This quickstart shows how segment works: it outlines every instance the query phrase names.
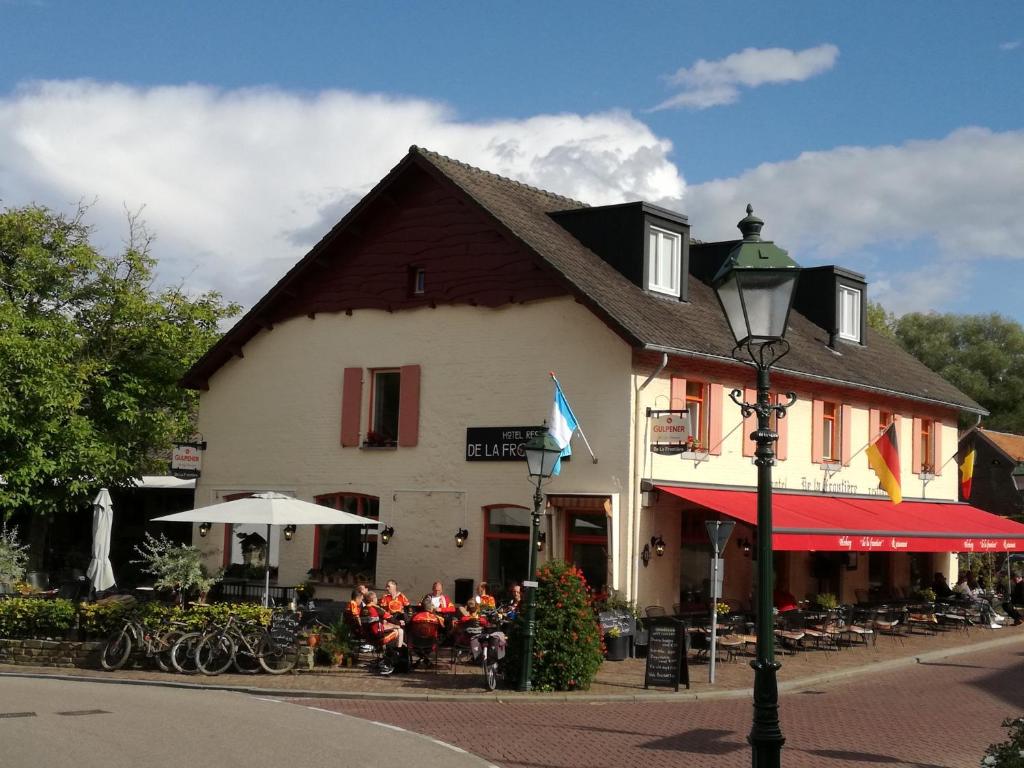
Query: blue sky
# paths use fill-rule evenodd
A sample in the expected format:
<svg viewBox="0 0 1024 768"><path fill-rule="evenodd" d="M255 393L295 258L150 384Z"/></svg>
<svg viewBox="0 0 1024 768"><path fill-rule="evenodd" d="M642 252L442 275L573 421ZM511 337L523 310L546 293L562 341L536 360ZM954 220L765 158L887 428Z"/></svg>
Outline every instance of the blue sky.
<svg viewBox="0 0 1024 768"><path fill-rule="evenodd" d="M415 143L595 204L642 197L684 211L703 240L730 238L748 200L767 221L766 232L803 264L837 262L867 274L873 296L897 311L1001 312L1024 322L1024 108L1024 7L1015 2L977 4L903 3L489 3L88 3L0 0L0 201L10 207L34 201L65 209L78 200L90 201L98 241L115 249L125 235L124 209L144 208L163 278L251 303Z"/></svg>

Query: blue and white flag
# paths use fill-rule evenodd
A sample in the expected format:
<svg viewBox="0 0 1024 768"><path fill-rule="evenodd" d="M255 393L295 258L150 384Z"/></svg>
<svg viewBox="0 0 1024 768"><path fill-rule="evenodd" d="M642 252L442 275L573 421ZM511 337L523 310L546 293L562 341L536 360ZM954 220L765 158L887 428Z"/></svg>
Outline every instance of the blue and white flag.
<svg viewBox="0 0 1024 768"><path fill-rule="evenodd" d="M553 476L560 473L561 458L572 454L571 445L571 439L578 427L578 422L556 379L555 383L554 398L548 432L562 450L560 456L553 469Z"/></svg>

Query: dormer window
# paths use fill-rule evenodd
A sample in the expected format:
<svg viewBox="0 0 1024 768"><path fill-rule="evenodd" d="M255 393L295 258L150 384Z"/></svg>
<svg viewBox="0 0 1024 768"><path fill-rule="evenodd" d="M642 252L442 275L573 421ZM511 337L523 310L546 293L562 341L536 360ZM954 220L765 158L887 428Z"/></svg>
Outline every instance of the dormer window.
<svg viewBox="0 0 1024 768"><path fill-rule="evenodd" d="M650 226L646 271L647 289L653 291L676 297L680 296L681 258L681 234Z"/></svg>
<svg viewBox="0 0 1024 768"><path fill-rule="evenodd" d="M841 339L857 342L861 341L862 294L860 290L844 285L838 285L839 313L839 335Z"/></svg>

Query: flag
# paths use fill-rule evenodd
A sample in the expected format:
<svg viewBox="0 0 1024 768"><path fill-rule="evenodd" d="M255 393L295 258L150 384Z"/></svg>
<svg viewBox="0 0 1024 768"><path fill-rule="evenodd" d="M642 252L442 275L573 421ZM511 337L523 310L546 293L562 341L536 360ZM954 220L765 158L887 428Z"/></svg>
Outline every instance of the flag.
<svg viewBox="0 0 1024 768"><path fill-rule="evenodd" d="M879 487L886 491L893 503L897 504L902 502L898 443L895 423L891 423L885 430L866 450L869 464L879 478Z"/></svg>
<svg viewBox="0 0 1024 768"><path fill-rule="evenodd" d="M965 456L960 466L961 476L961 495L964 500L969 500L971 493L973 475L976 456L976 450L973 445Z"/></svg>
<svg viewBox="0 0 1024 768"><path fill-rule="evenodd" d="M556 442L562 450L559 459L556 463L552 474L557 476L560 472L561 457L571 456L571 439L578 426L577 420L557 381L555 381L554 399L549 424L548 433Z"/></svg>

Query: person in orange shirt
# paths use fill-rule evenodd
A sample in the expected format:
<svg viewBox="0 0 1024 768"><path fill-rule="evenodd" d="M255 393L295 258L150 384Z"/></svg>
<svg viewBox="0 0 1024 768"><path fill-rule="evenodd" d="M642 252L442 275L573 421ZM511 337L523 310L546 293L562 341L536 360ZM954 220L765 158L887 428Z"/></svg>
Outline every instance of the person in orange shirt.
<svg viewBox="0 0 1024 768"><path fill-rule="evenodd" d="M455 613L456 607L452 602L443 592L443 584L439 581L435 581L432 587L432 592L429 596L432 602L433 607L436 612L444 614Z"/></svg>
<svg viewBox="0 0 1024 768"><path fill-rule="evenodd" d="M475 601L480 610L494 610L496 605L494 597L488 593L489 588L487 582L481 581L477 588L477 593L473 600Z"/></svg>
<svg viewBox="0 0 1024 768"><path fill-rule="evenodd" d="M351 594L351 598L348 604L348 612L351 617L355 619L357 624L360 616L363 605L363 600L368 588L364 585L359 585L352 590Z"/></svg>
<svg viewBox="0 0 1024 768"><path fill-rule="evenodd" d="M392 615L396 622L401 622L405 620L405 613L410 601L398 589L396 581L389 579L386 583L386 592L381 600L381 604L385 611Z"/></svg>
<svg viewBox="0 0 1024 768"><path fill-rule="evenodd" d="M384 647L392 646L399 647L404 645L404 630L390 621L390 615L379 605L376 593L372 591L368 591L364 599L364 604L361 614L361 623L369 626L372 633L379 643Z"/></svg>
<svg viewBox="0 0 1024 768"><path fill-rule="evenodd" d="M420 610L413 615L411 619L411 623L422 622L435 623L443 626L444 620L435 613L433 605L433 595L425 595L420 605Z"/></svg>

